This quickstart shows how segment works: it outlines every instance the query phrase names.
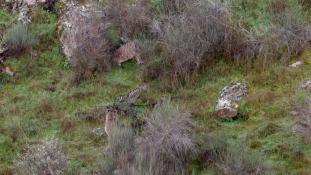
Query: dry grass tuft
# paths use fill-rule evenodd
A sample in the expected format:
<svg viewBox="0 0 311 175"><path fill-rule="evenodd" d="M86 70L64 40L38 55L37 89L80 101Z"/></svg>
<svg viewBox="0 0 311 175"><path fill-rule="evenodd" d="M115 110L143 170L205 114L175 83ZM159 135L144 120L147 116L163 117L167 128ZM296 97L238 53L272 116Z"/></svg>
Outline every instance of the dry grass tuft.
<svg viewBox="0 0 311 175"><path fill-rule="evenodd" d="M298 115L297 119L298 121L294 124L293 129L292 127L294 133L303 138L305 142L311 142L311 99L310 97L306 99L305 102L297 105L296 110L298 111Z"/></svg>
<svg viewBox="0 0 311 175"><path fill-rule="evenodd" d="M108 0L107 4L109 17L110 20L121 33L121 36L132 39L136 38L136 37L142 33L144 33L149 30L150 21L151 17L151 9L148 1L144 0L139 0L134 2L130 1L118 0Z"/></svg>
<svg viewBox="0 0 311 175"><path fill-rule="evenodd" d="M192 137L192 122L190 118L190 113L179 108L179 107L172 105L170 101L165 101L161 104L158 104L150 113L147 117L146 125L143 131L142 136L143 138L139 147L136 153L136 170L138 174L144 174L144 173L157 175L166 174L168 175L187 174L187 165L195 156L197 152L197 149Z"/></svg>
<svg viewBox="0 0 311 175"><path fill-rule="evenodd" d="M135 135L134 130L127 124L121 124L117 122L109 135L108 142L108 146L106 150L106 154L108 158L103 167L101 173L104 174L110 174L117 173L127 175L140 175L149 174L160 175L164 174L171 175L178 175L187 174L187 165L195 156L197 152L196 146L192 139L191 130L192 132L192 123L190 119L190 114L176 106L172 105L170 101L165 101L162 103L157 105L147 116L146 123L143 129L141 136Z"/></svg>
<svg viewBox="0 0 311 175"><path fill-rule="evenodd" d="M59 118L63 116L64 115L60 109L51 99L47 98L41 98L43 99L39 99L38 102L37 106L34 108L35 114L41 119L46 120L50 120L54 118Z"/></svg>
<svg viewBox="0 0 311 175"><path fill-rule="evenodd" d="M263 162L263 160L261 156L257 153L253 151L251 151L246 148L241 144L235 144L237 145L232 145L228 147L226 151L223 154L219 155L217 162L216 160L216 165L223 174L238 175L249 175L247 174L258 175L265 174L266 168Z"/></svg>
<svg viewBox="0 0 311 175"><path fill-rule="evenodd" d="M66 117L62 119L60 125L60 127L59 128L62 133L66 133L72 130L75 126L75 124L73 120L69 118Z"/></svg>

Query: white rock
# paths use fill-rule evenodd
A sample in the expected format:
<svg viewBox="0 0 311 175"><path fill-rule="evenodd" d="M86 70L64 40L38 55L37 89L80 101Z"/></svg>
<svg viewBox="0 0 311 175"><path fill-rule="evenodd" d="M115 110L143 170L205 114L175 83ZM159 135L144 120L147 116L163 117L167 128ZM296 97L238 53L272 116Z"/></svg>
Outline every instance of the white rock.
<svg viewBox="0 0 311 175"><path fill-rule="evenodd" d="M305 63L301 61L298 61L290 65L289 66L289 67L294 68L296 68L301 66Z"/></svg>
<svg viewBox="0 0 311 175"><path fill-rule="evenodd" d="M238 103L247 93L247 88L246 84L238 82L236 83L232 83L224 88L221 92L217 100L217 103L215 108L215 112L218 117L225 118L230 118L234 117L238 114L238 110L237 112L239 106Z"/></svg>
<svg viewBox="0 0 311 175"><path fill-rule="evenodd" d="M104 128L96 128L92 130L93 133L98 136L101 136L105 134L105 132Z"/></svg>
<svg viewBox="0 0 311 175"><path fill-rule="evenodd" d="M99 7L95 4L80 5L73 2L69 2L65 4L62 16L59 23L60 25L58 31L62 31L60 39L62 46L63 51L66 57L70 61L74 55L74 51L81 45L79 38L76 38L76 33L79 33L81 30L90 31L94 28L95 29L97 28L98 30L93 30L99 32L103 32L108 25L105 19L106 15L105 11ZM90 24L93 19L92 17L99 19L101 19L101 22L98 22L96 26L90 26ZM94 36L97 33L93 33ZM97 35L100 36L102 35Z"/></svg>

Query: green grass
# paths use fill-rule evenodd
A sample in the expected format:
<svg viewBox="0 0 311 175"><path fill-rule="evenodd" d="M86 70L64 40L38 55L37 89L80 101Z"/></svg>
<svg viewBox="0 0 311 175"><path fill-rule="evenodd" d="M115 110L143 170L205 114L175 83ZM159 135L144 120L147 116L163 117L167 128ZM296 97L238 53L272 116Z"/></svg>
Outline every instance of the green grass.
<svg viewBox="0 0 311 175"><path fill-rule="evenodd" d="M278 14L275 12L285 9L290 15L296 19L310 21L307 12L303 8L299 1L295 0L255 0L251 1L245 0L232 0L230 4L233 8L233 12L236 18L237 18L250 30L254 30L258 33L267 32L269 31L269 26Z"/></svg>
<svg viewBox="0 0 311 175"><path fill-rule="evenodd" d="M13 22L14 18L8 13L4 10L2 9L0 9L0 25L1 29L5 29L3 28L7 27Z"/></svg>
<svg viewBox="0 0 311 175"><path fill-rule="evenodd" d="M81 121L74 113L94 107L98 105L111 103L116 97L125 93L140 84L141 67L131 61L125 64L123 69L115 67L105 72L97 72L94 77L76 86L71 84L70 80L74 74L63 55L56 39L51 39L54 35L56 17L51 14L50 22L32 25L33 30L43 34L47 43L37 48L39 52L37 57L32 58L28 53L9 59L6 63L16 72L16 76L10 78L0 85L0 173L12 168L13 161L26 145L34 145L43 139L56 137L61 139L67 148L69 160L69 169L82 174L87 174L99 167L103 161L102 151L106 144L106 137L93 135L92 129L103 126L101 122L89 122ZM301 171L310 172L311 144L304 144L291 133L291 125L295 122L290 113L292 109L292 105L298 97L305 96L306 92L297 88L298 84L311 76L311 52L310 50L300 57L308 64L292 70L287 65L276 63L270 65L264 70L247 70L224 61L220 61L209 67L205 73L200 74L198 80L190 87L167 89L163 82L157 81L148 82L149 89L143 97L143 103L157 99L163 95L170 95L174 97L174 102L191 110L196 122L195 132L224 133L232 136L230 142L237 142L244 138L248 147L263 154L266 161L277 174L295 174ZM213 117L212 114L219 91L226 85L235 80L245 80L249 87L249 94L241 106L241 110L247 118L243 120L224 121ZM217 174L216 167L206 167L194 164L192 174ZM60 128L63 121L68 121L72 123L72 127L64 131ZM265 131L270 123L277 125L281 128L273 132ZM0 24L10 17L0 10ZM305 159L298 159L294 156L298 151L304 153ZM53 83L57 86L54 91L49 90ZM257 25L256 21L252 24L252 17L248 21L253 25ZM266 19L262 19L264 25Z"/></svg>
<svg viewBox="0 0 311 175"><path fill-rule="evenodd" d="M140 68L132 62L126 63L124 70L113 66L108 72L97 73L93 79L88 80L77 86L70 85L69 81L73 73L66 63L58 46L54 45L41 53L33 61L27 54L11 59L7 62L17 71L17 76L9 82L2 85L0 89L0 97L2 106L1 110L0 125L1 134L0 151L1 159L0 168L4 169L11 166L14 159L25 144L33 144L45 138L59 137L64 141L69 153L69 164L72 169L78 169L85 173L97 168L103 157L101 153L106 141L105 136L101 137L95 136L91 132L94 127L101 127L101 123L92 123L80 121L75 115L76 112L102 104L111 103L115 97L125 93L140 83ZM254 149L266 154L266 161L278 162L282 162L281 166L289 172L295 171L308 166L306 165L292 165L292 151L280 154L277 147L285 143L301 146L301 150L310 158L310 148L297 141L289 129L294 120L289 114L291 110L291 101L302 92L297 87L298 83L311 76L311 65L306 65L297 69L290 69L283 65L276 64L261 73L250 72L246 73L226 63L221 62L215 65L205 74L200 76L199 80L193 87L178 89L173 94L166 92L164 93L178 97L174 102L191 109L198 124L196 129L214 132L221 131L233 135L237 140L241 137L246 137L249 144L256 141L261 145ZM249 85L249 96L245 100L247 107L246 114L249 120L222 121L212 117L210 113L213 111L218 92L227 84L234 80L246 80ZM265 137L258 138L258 129L268 123L275 123L283 129ZM146 100L159 98L162 94L160 82L149 82L150 88L147 93ZM60 124L65 118L70 119L74 127L66 132L60 132ZM56 90L52 92L46 89L52 82L56 82ZM41 113L39 109L45 109L52 106L48 112ZM13 134L17 134L17 140L13 141ZM42 104L45 99L47 107ZM24 66L32 63L32 67ZM285 158L283 154L290 154ZM35 69L28 71L24 69Z"/></svg>

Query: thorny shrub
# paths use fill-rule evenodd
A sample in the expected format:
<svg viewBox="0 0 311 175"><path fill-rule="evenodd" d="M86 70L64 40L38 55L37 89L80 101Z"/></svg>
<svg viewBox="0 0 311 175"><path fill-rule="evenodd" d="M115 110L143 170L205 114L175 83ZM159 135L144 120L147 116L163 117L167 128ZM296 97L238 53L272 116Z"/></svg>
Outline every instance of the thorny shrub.
<svg viewBox="0 0 311 175"><path fill-rule="evenodd" d="M58 175L63 175L66 167L67 159L63 146L58 140L49 140L51 141L46 141L40 145L36 147L30 148L27 152L23 154L14 162L15 172L16 174L25 175L40 175L52 175L50 174Z"/></svg>

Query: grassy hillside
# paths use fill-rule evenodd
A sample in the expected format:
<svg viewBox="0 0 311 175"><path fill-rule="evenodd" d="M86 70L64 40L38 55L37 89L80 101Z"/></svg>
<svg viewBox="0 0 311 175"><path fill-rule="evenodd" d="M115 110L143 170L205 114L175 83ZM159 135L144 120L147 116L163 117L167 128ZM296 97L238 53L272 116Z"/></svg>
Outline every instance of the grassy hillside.
<svg viewBox="0 0 311 175"><path fill-rule="evenodd" d="M107 143L106 135L98 136L91 132L95 128L102 127L103 123L99 121L83 121L75 114L103 104L111 104L116 97L126 93L144 81L141 77L145 72L144 68L133 61L126 62L123 69L115 66L109 70L96 73L90 78L77 85L72 83L75 72L69 64L63 54L56 35L56 26L57 18L55 14L43 11L45 19L33 23L29 28L43 38L35 48L38 52L36 57L27 52L10 58L4 63L13 69L16 74L13 78L3 74L0 75L0 174L11 174L14 160L26 149L27 145L35 145L44 139L59 138L65 145L68 156L68 174L89 174L101 167L105 158L102 153ZM294 106L305 99L309 92L298 88L298 84L311 77L311 49L306 49L302 55L293 57L286 62L274 61L264 67L248 67L244 65L238 65L225 59L219 58L197 75L196 82L183 86L170 86L161 80L149 80L147 91L140 100L139 104L145 104L158 99L164 95L173 96L173 102L190 110L196 123L194 130L198 137L203 137L207 133L219 138L227 138L228 142L234 144L242 142L251 152L258 153L249 159L257 159L256 155L261 155L271 174L311 174L311 143L305 143L292 133L291 128L295 121L291 111L295 111ZM217 97L222 88L233 81L245 81L248 86L249 95L242 101L239 109L242 116L235 120L223 120L216 118L213 114ZM236 3L236 13L250 26L263 31L270 16L268 12L263 15L261 9L269 2L263 1L259 5L248 11L243 10L241 4ZM217 166L212 164L205 165L195 161L191 163L191 175L219 174ZM3 10L0 10L0 26L7 26L12 16ZM302 60L306 63L298 68L289 68L288 64L297 60ZM204 144L218 144L208 142ZM246 7L252 7L251 3ZM294 8L295 4L290 7Z"/></svg>

